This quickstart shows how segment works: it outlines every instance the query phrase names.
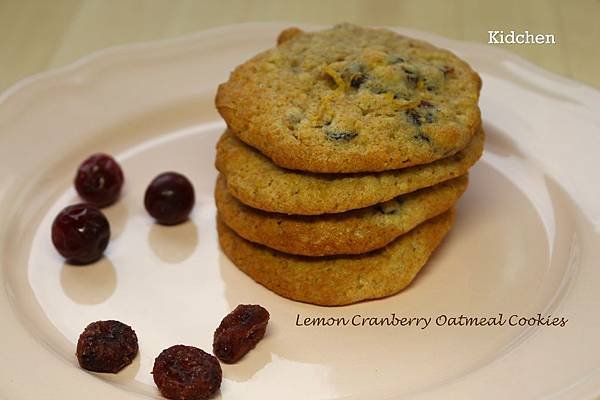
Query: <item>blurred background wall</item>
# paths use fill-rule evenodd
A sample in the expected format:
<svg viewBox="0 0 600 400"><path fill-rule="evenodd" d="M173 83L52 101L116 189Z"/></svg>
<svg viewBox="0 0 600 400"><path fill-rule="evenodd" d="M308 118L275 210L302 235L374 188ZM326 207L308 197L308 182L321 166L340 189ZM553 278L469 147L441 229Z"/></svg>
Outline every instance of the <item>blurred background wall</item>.
<svg viewBox="0 0 600 400"><path fill-rule="evenodd" d="M345 21L368 25L408 27L433 32L452 38L487 43L489 30L520 31L527 30L535 33L554 34L558 43L554 45L500 45L551 71L600 87L600 0L502 0L307 0L295 1L273 0L226 0L212 1L190 0L0 0L0 91L26 76L69 63L93 51L114 45L174 37L221 25L252 21L281 21L329 24Z"/></svg>

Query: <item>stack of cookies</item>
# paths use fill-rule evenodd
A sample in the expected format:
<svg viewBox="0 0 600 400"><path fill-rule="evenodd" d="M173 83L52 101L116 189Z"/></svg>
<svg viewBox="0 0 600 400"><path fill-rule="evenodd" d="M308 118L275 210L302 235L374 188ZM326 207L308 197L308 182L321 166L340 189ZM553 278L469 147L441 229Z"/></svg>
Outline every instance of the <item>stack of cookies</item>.
<svg viewBox="0 0 600 400"><path fill-rule="evenodd" d="M275 48L262 53L237 67L218 91L215 104L229 127L218 142L216 166L220 173L215 187L219 237L223 251L239 269L267 288L287 298L320 305L340 305L396 294L411 282L454 223L454 205L466 189L468 169L481 157L484 139L478 105L481 79L466 63L448 51L389 31L343 24L327 30L307 33L293 27L282 32Z"/></svg>

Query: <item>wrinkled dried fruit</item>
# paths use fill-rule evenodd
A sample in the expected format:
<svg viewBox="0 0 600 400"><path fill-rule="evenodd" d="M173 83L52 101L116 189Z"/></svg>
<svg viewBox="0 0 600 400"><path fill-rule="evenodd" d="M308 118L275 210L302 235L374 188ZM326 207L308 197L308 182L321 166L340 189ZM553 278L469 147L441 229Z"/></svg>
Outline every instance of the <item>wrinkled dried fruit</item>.
<svg viewBox="0 0 600 400"><path fill-rule="evenodd" d="M213 352L222 362L229 363L235 363L256 346L256 345L264 336L269 318L270 317L268 311L259 305L238 305L235 309L222 320L214 335L213 348Z"/></svg>
<svg viewBox="0 0 600 400"><path fill-rule="evenodd" d="M196 347L181 345L175 345L161 352L155 360L152 373L154 381L163 396L169 399L178 400L205 400L211 397L219 390L222 379L222 371L218 360L213 356Z"/></svg>
<svg viewBox="0 0 600 400"><path fill-rule="evenodd" d="M81 367L90 371L116 373L131 363L138 353L138 342L136 334L130 326L115 320L93 322L88 325L80 336L78 341L76 354Z"/></svg>

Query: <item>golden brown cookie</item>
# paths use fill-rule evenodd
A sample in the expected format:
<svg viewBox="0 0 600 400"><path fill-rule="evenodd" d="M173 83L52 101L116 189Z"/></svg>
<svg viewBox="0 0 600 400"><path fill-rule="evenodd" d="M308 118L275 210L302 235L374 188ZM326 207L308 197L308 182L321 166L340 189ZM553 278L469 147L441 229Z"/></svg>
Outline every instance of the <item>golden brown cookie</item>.
<svg viewBox="0 0 600 400"><path fill-rule="evenodd" d="M300 216L265 212L248 207L239 201L227 191L225 179L219 174L215 191L216 204L222 221L244 239L287 253L308 256L322 256L348 254L362 254L382 247L421 223L446 211L455 203L465 190L468 184L468 179L466 175L418 191L403 195L384 203L361 209L341 213L316 216Z"/></svg>
<svg viewBox="0 0 600 400"><path fill-rule="evenodd" d="M229 192L248 206L265 211L301 215L316 215L326 213L336 213L366 207L387 201L402 194L411 192L464 174L482 156L484 135L480 129L467 147L453 156L428 164L402 169L369 174L315 174L289 170L278 167L257 151L241 142L230 132L224 133L217 146L216 168L225 176Z"/></svg>
<svg viewBox="0 0 600 400"><path fill-rule="evenodd" d="M230 128L245 142L258 149L280 166L292 169L323 173L371 172L398 169L431 162L451 155L464 148L471 139L481 121L478 103L481 79L466 63L450 52L388 30L365 28L349 24L342 24L326 30L307 33L291 27L280 34L277 47L259 54L236 68L227 82L220 86L216 98L216 106Z"/></svg>
<svg viewBox="0 0 600 400"><path fill-rule="evenodd" d="M384 297L395 294L407 286L414 278L450 229L454 220L454 209L425 222L397 239L382 249L362 255L315 258L289 255L245 240L238 236L218 218L217 224L220 244L224 252L235 265L253 279L267 288L280 295L294 300L321 305L344 305L364 300Z"/></svg>

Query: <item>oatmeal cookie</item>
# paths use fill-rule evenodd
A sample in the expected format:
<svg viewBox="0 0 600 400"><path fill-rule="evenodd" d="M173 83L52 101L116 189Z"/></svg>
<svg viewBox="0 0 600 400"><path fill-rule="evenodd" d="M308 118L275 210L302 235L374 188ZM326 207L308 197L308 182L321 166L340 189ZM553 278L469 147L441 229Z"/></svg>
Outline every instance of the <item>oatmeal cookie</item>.
<svg viewBox="0 0 600 400"><path fill-rule="evenodd" d="M229 131L224 134L217 145L216 167L225 177L228 191L244 204L260 210L287 214L312 215L343 212L354 209L363 208L390 200L402 194L407 193L445 181L465 174L468 170L481 156L483 149L484 133L480 129L466 148L452 156L427 164L403 169L367 174L318 174L295 171L278 167L262 154L240 141Z"/></svg>
<svg viewBox="0 0 600 400"><path fill-rule="evenodd" d="M294 300L321 305L341 305L393 295L408 286L450 229L454 220L454 210L452 209L424 223L392 242L382 249L361 255L317 258L288 255L245 240L238 236L219 219L217 224L220 244L224 252L235 265L253 279L267 288L280 295Z"/></svg>
<svg viewBox="0 0 600 400"><path fill-rule="evenodd" d="M464 175L430 187L397 197L385 203L349 212L316 216L303 216L264 212L247 206L228 193L224 178L220 175L217 181L215 193L216 204L223 222L244 239L290 254L310 256L318 256L365 253L383 247L401 235L409 231L419 224L450 209L466 189L468 182L468 176Z"/></svg>
<svg viewBox="0 0 600 400"><path fill-rule="evenodd" d="M349 24L342 24L326 30L306 33L294 28L281 32L278 46L257 55L235 69L227 82L219 86L215 105L232 131L245 142L258 149L281 167L320 173L372 172L403 168L432 162L455 154L468 144L481 121L478 105L481 79L465 62L452 53L424 42L400 35L390 30L365 28Z"/></svg>

